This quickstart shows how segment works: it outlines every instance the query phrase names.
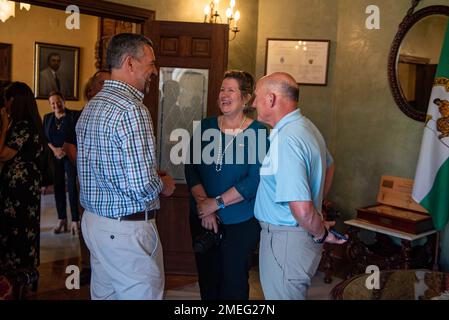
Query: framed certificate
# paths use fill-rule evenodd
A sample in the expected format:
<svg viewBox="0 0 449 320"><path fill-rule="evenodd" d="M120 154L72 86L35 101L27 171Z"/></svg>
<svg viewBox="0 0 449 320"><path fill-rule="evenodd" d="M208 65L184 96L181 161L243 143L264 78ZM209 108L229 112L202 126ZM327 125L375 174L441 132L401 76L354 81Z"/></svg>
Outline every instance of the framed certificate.
<svg viewBox="0 0 449 320"><path fill-rule="evenodd" d="M275 39L267 38L266 55L266 63L265 74L270 74L274 72L286 72L292 75L300 85L316 85L327 86L327 80L329 56L330 40L285 39Z"/></svg>

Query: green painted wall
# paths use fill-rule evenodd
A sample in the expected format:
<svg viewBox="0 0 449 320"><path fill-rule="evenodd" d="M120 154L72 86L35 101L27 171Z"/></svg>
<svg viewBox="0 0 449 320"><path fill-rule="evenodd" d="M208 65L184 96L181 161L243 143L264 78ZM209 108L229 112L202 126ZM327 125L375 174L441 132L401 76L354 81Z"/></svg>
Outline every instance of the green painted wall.
<svg viewBox="0 0 449 320"><path fill-rule="evenodd" d="M255 69L256 51L258 20L258 0L236 0L236 10L241 11L241 19L238 26L241 30L237 35L235 39L229 42L228 63L228 69L242 69L254 74ZM205 0L129 0L109 0L109 1L143 8L156 11L156 20L161 20L191 22L204 22L204 17L203 8L211 1ZM226 21L225 11L229 5L229 1L221 0L219 6L219 13L222 15L224 24ZM234 33L230 33L231 38Z"/></svg>
<svg viewBox="0 0 449 320"><path fill-rule="evenodd" d="M422 124L405 116L396 105L390 92L387 76L387 62L390 47L398 26L409 6L409 0L397 1L383 0L374 2L380 7L381 30L366 30L365 25L366 14L364 9L374 1L360 1L340 0L338 8L339 16L337 43L336 85L333 91L333 99L336 109L336 128L331 145L334 152L338 168L332 195L342 209L345 216L349 217L355 214L355 208L375 203L381 174L385 174L413 178L422 134Z"/></svg>
<svg viewBox="0 0 449 320"><path fill-rule="evenodd" d="M336 166L335 181L329 198L336 202L342 213L342 220L356 216L356 208L376 203L376 199L381 175L385 174L413 178L415 171L422 135L422 124L405 116L396 105L390 92L387 75L387 63L390 46L395 35L399 24L410 6L410 0L298 0L294 1L280 0L274 2L270 0L259 0L259 22L256 72L259 77L264 74L266 38L290 38L331 39L331 49L328 87L303 86L300 90L302 98L300 105L304 113L317 125L324 135L335 158ZM365 12L367 5L376 5L380 7L381 30L369 30L365 28L365 21L368 16ZM443 237L444 245L442 249L444 266L449 267L449 257L444 253L449 246L449 231ZM425 6L449 3L438 1L425 1Z"/></svg>
<svg viewBox="0 0 449 320"><path fill-rule="evenodd" d="M327 141L332 139L334 129L334 107L332 98L335 87L335 63L338 17L338 1L332 0L279 0L275 1L267 0L259 0L259 27L258 31L256 75L258 78L265 74L266 38L309 39L322 39L331 40L330 60L327 86L301 86L300 91L301 100L300 105L302 109L315 124L319 127Z"/></svg>

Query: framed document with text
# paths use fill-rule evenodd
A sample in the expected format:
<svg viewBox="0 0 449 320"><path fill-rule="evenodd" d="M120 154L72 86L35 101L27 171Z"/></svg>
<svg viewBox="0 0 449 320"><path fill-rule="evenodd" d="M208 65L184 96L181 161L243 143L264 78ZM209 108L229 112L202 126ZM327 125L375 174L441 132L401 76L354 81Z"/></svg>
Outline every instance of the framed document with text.
<svg viewBox="0 0 449 320"><path fill-rule="evenodd" d="M319 85L323 86L327 85L327 79L330 45L330 40L284 39L267 39L266 54L266 63L265 74L269 74L275 72L286 72L292 75L300 85Z"/></svg>

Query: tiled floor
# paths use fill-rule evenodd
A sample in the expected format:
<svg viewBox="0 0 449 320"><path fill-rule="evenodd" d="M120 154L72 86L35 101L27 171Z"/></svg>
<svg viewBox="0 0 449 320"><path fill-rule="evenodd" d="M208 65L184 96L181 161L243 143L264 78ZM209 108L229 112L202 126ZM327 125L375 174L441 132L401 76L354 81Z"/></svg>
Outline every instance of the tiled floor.
<svg viewBox="0 0 449 320"><path fill-rule="evenodd" d="M90 299L89 286L83 286L78 290L68 290L65 286L66 277L69 275L65 273L67 265L79 265L79 241L78 236L74 236L69 233L57 234L53 234L53 228L57 221L57 216L54 201L54 196L51 194L42 196L41 229L41 266L39 267L40 277L38 292L30 297L34 299L65 300L78 299ZM166 275L166 286L165 299L170 300L200 300L198 284L195 277L189 276L180 276ZM331 284L325 284L323 280L323 275L319 272L312 282L312 286L309 290L309 299L321 300L328 299L330 290L341 280L336 278ZM255 300L260 300L264 299L259 280L259 276L257 268L253 268L250 273L250 299Z"/></svg>
<svg viewBox="0 0 449 320"><path fill-rule="evenodd" d="M77 236L74 236L69 233L54 234L53 230L58 220L55 204L54 194L42 195L41 206L41 250L40 254L41 264L43 263L66 259L70 258L79 257L79 240ZM68 215L69 225L71 221L70 213ZM67 212L69 213L70 209L68 207Z"/></svg>

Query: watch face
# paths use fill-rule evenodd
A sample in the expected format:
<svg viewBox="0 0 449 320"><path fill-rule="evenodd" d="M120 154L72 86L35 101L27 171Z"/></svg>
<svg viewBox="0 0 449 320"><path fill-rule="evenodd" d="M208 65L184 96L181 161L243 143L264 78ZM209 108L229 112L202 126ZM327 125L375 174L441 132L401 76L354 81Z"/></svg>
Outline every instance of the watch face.
<svg viewBox="0 0 449 320"><path fill-rule="evenodd" d="M218 205L219 209L223 209L225 207L223 199L219 196L217 198L216 196L217 207Z"/></svg>
<svg viewBox="0 0 449 320"><path fill-rule="evenodd" d="M328 230L329 229L325 228L325 233L321 239L316 239L312 234L312 239L315 243L320 244L324 243L324 242L326 239L328 235Z"/></svg>

